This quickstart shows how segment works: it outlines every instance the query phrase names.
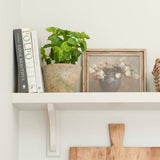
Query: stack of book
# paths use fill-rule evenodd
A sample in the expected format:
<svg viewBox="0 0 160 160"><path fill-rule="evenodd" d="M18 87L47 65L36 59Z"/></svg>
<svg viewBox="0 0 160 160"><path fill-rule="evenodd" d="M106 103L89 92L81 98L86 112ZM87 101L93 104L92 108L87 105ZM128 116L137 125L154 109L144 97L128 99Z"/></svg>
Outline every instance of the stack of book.
<svg viewBox="0 0 160 160"><path fill-rule="evenodd" d="M31 30L27 28L22 28L24 29L17 29L13 30L14 47L16 58L17 69L18 77L18 92L25 93L34 93L38 92L39 93L44 92L42 75L40 63L39 51L37 35L36 31L31 31Z"/></svg>

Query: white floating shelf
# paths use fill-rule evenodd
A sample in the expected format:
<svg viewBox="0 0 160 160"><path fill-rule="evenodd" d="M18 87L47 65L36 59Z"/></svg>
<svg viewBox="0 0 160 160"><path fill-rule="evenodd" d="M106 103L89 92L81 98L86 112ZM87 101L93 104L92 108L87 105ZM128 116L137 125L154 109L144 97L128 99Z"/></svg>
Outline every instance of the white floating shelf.
<svg viewBox="0 0 160 160"><path fill-rule="evenodd" d="M145 109L150 108L154 108L155 105L157 109L157 107L160 108L160 93L156 92L133 92L105 93L84 93L80 92L78 93L13 93L12 96L12 102L14 106L20 109L47 109L47 104L54 104L56 107L56 109L64 109L62 110L69 109L108 109L113 108L111 109L122 108L126 109L127 106L129 110L131 108L132 108L136 109L140 107L139 106L136 108L136 104L143 103L146 105L141 105L141 108ZM154 106L153 106L149 104L154 104Z"/></svg>
<svg viewBox="0 0 160 160"><path fill-rule="evenodd" d="M107 93L84 93L81 92L77 93L12 93L12 102L13 104L28 103L52 103L56 104L59 103L122 103L136 103L151 102L156 102L160 103L160 93L156 92L123 92L115 93L111 92Z"/></svg>

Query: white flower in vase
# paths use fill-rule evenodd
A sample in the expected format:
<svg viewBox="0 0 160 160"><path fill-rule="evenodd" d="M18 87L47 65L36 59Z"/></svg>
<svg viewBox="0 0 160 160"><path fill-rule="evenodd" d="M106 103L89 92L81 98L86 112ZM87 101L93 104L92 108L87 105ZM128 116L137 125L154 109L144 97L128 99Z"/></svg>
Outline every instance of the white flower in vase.
<svg viewBox="0 0 160 160"><path fill-rule="evenodd" d="M102 69L106 67L106 62L103 61L99 61L97 66Z"/></svg>
<svg viewBox="0 0 160 160"><path fill-rule="evenodd" d="M93 75L98 79L104 79L104 74L103 70L100 70Z"/></svg>
<svg viewBox="0 0 160 160"><path fill-rule="evenodd" d="M120 66L121 68L125 66L125 64L126 63L122 62L119 64L119 68Z"/></svg>
<svg viewBox="0 0 160 160"><path fill-rule="evenodd" d="M131 77L131 71L129 70L125 72L126 77Z"/></svg>
<svg viewBox="0 0 160 160"><path fill-rule="evenodd" d="M91 67L90 66L89 71L91 74L95 72L95 70Z"/></svg>
<svg viewBox="0 0 160 160"><path fill-rule="evenodd" d="M94 70L98 70L98 68L96 64L93 64L92 67Z"/></svg>
<svg viewBox="0 0 160 160"><path fill-rule="evenodd" d="M121 78L121 73L116 73L115 76L118 80L119 79Z"/></svg>
<svg viewBox="0 0 160 160"><path fill-rule="evenodd" d="M129 66L125 66L124 69L125 71L129 71L130 69L130 67Z"/></svg>

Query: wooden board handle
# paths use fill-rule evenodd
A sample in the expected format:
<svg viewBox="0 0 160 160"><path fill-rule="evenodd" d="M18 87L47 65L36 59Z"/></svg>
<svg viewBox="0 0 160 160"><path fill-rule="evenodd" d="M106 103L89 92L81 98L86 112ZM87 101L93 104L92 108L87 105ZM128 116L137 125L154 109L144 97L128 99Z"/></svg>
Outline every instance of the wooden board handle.
<svg viewBox="0 0 160 160"><path fill-rule="evenodd" d="M109 131L110 135L111 145L112 146L122 147L124 132L124 126L126 125L122 124L109 124Z"/></svg>

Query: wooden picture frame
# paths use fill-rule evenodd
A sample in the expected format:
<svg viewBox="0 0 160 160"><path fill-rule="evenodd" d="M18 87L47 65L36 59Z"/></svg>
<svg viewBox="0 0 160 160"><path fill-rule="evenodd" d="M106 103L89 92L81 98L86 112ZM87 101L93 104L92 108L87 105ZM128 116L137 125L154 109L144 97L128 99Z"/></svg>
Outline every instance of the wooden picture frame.
<svg viewBox="0 0 160 160"><path fill-rule="evenodd" d="M146 92L146 50L144 49L88 49L87 51L83 53L82 59L83 63L83 92ZM110 86L112 85L108 85L108 82L105 77L105 82L102 83L102 82L103 81L98 79L101 83L102 85L103 83L102 91L95 80L98 77L95 72L99 72L96 69L96 71L91 68L92 60L94 64L99 59L106 59L108 58L114 61L111 68L113 68L109 70L117 70L117 68L121 70L119 76L120 77L124 74L126 77L127 73L130 76L123 78L126 80L123 82L123 86L120 86L120 88L116 90L115 86L119 87L118 86L113 84L114 88ZM117 62L115 61L119 61L122 59L128 59L128 63L132 63L127 65L125 61L125 69L121 68L123 67L118 68L119 64L114 64ZM93 79L92 81L89 74L89 69L92 69L92 79L94 76L94 81ZM119 83L120 80L115 80L115 84L119 84L120 82ZM135 79L136 77L136 80L139 76L139 81L132 80ZM133 73L135 69L139 73ZM127 67L131 70L126 72ZM120 65L124 64L122 63L124 62L120 62ZM116 72L116 76L118 79L118 75ZM113 79L114 82L114 78L110 76L112 78L108 79ZM109 75L103 75L107 77ZM125 82L127 82L127 83L125 87ZM104 68L103 71L100 71L104 73ZM129 77L132 81L128 79ZM96 82L95 86L94 82ZM133 83L133 87L132 89L132 85ZM97 85L98 87L94 87ZM121 57L126 57L124 58ZM107 61L106 64L108 63ZM106 72L106 67L105 70ZM127 87L128 84L128 89ZM121 82L122 78L121 78Z"/></svg>

